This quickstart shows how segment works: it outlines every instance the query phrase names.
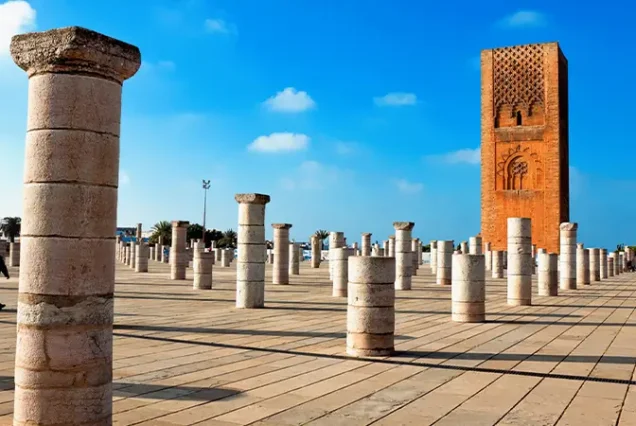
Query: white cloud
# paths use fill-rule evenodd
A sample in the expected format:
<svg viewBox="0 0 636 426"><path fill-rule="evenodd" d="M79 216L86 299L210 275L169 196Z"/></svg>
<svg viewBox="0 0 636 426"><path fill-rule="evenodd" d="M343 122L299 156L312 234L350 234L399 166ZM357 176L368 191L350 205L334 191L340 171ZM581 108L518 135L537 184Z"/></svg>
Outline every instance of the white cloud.
<svg viewBox="0 0 636 426"><path fill-rule="evenodd" d="M204 27L206 31L210 33L227 34L227 35L232 34L237 34L237 30L235 25L228 23L222 19L206 19L204 22Z"/></svg>
<svg viewBox="0 0 636 426"><path fill-rule="evenodd" d="M269 98L263 103L270 110L282 112L300 112L314 108L316 104L306 91L298 91L292 87L288 87L276 94L276 95Z"/></svg>
<svg viewBox="0 0 636 426"><path fill-rule="evenodd" d="M309 160L301 163L294 173L290 176L281 179L281 186L285 189L290 191L297 190L323 190L336 184L341 185L345 184L352 178L353 174L350 170L343 170L333 166L325 165L317 161Z"/></svg>
<svg viewBox="0 0 636 426"><path fill-rule="evenodd" d="M122 186L129 185L130 183L130 178L127 172L123 170L121 170L119 176L119 185Z"/></svg>
<svg viewBox="0 0 636 426"><path fill-rule="evenodd" d="M422 191L424 187L422 183L412 182L407 181L409 180L403 179L395 179L394 182L399 192L406 194L414 194L418 193Z"/></svg>
<svg viewBox="0 0 636 426"><path fill-rule="evenodd" d="M473 149L462 149L444 154L438 155L431 155L424 158L434 162L439 162L447 164L466 164L477 165L481 163L481 158L480 147Z"/></svg>
<svg viewBox="0 0 636 426"><path fill-rule="evenodd" d="M397 92L393 92L381 97L374 97L374 103L378 106L400 106L415 105L417 102L417 96L413 93Z"/></svg>
<svg viewBox="0 0 636 426"><path fill-rule="evenodd" d="M295 151L304 150L309 146L310 139L307 135L287 132L281 133L273 133L268 136L260 136L253 141L248 147L248 151L267 152L271 153L276 152Z"/></svg>
<svg viewBox="0 0 636 426"><path fill-rule="evenodd" d="M31 31L35 29L36 21L36 12L27 1L19 0L10 1L0 4L0 57L5 56L9 54L10 41L12 36L21 33Z"/></svg>
<svg viewBox="0 0 636 426"><path fill-rule="evenodd" d="M527 10L521 10L505 17L499 21L499 26L506 28L523 28L542 27L547 24L546 16L539 12Z"/></svg>

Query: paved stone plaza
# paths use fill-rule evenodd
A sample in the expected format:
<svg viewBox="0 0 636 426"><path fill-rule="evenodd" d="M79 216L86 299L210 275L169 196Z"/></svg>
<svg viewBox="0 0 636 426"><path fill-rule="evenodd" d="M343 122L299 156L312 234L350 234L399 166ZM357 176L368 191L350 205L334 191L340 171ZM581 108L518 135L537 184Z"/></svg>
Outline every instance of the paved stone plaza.
<svg viewBox="0 0 636 426"><path fill-rule="evenodd" d="M506 279L487 281L487 323L463 324L450 322L451 286L437 286L426 264L412 280L412 290L396 293L396 356L372 360L354 360L345 355L347 299L333 297L328 264L310 270L310 262L302 262L299 276L290 275L290 285L272 285L272 265L266 265L266 309L239 310L235 308L236 268L214 267L214 290L192 290L193 268L187 269L187 281L170 281L170 265L151 261L148 274L140 274L118 262L115 298L113 423L123 425L319 425L553 425L636 425L636 388L631 386L636 359L636 274L624 274L575 290L565 290L557 297L538 297L533 281L533 306L506 306ZM0 300L8 306L0 315L0 425L12 424L17 285L17 269L10 280L0 282Z"/></svg>

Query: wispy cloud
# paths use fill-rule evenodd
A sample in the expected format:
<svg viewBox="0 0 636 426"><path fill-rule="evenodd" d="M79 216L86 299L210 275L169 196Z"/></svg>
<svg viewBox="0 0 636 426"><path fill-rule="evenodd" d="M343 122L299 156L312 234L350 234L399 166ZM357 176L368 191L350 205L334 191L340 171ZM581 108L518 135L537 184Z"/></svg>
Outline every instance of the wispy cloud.
<svg viewBox="0 0 636 426"><path fill-rule="evenodd" d="M287 132L282 133L274 133L267 135L260 136L253 141L248 147L248 151L270 153L306 150L310 142L310 137L304 134L291 133Z"/></svg>
<svg viewBox="0 0 636 426"><path fill-rule="evenodd" d="M311 98L307 92L303 91L299 91L292 87L288 87L266 100L263 104L269 109L273 111L293 113L302 112L314 108L316 105L315 101Z"/></svg>
<svg viewBox="0 0 636 426"><path fill-rule="evenodd" d="M466 164L477 165L481 163L481 158L480 147L473 149L462 149L455 151L443 154L425 156L426 161L434 162L438 162L446 164Z"/></svg>
<svg viewBox="0 0 636 426"><path fill-rule="evenodd" d="M383 107L386 106L409 106L417 104L417 97L414 93L398 92L392 92L382 96L373 98L375 105Z"/></svg>
<svg viewBox="0 0 636 426"><path fill-rule="evenodd" d="M524 10L520 10L505 17L498 22L498 27L514 29L521 28L527 28L542 27L547 25L547 20L545 15L538 11Z"/></svg>
<svg viewBox="0 0 636 426"><path fill-rule="evenodd" d="M36 12L27 1L19 0L12 0L0 4L0 57L9 55L10 40L13 35L34 30L36 25Z"/></svg>
<svg viewBox="0 0 636 426"><path fill-rule="evenodd" d="M331 186L345 184L353 177L352 171L340 169L336 167L327 165L313 160L309 160L301 163L291 176L282 178L280 182L283 189L290 191L299 190L324 190Z"/></svg>
<svg viewBox="0 0 636 426"><path fill-rule="evenodd" d="M405 179L394 179L394 183L399 192L406 194L414 194L418 193L422 191L424 187L422 183L415 182L411 182Z"/></svg>
<svg viewBox="0 0 636 426"><path fill-rule="evenodd" d="M205 30L209 33L213 33L230 35L234 35L238 33L237 29L235 25L227 22L222 19L217 18L213 19L206 19L204 22L204 26Z"/></svg>

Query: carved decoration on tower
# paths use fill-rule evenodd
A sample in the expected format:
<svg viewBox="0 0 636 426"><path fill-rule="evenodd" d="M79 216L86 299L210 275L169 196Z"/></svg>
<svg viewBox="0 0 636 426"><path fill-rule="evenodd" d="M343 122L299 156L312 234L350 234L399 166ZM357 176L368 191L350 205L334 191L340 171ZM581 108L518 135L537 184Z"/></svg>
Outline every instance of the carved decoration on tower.
<svg viewBox="0 0 636 426"><path fill-rule="evenodd" d="M538 155L531 151L529 147L522 148L520 144L516 146L509 148L501 155L497 163L496 174L497 175L496 184L497 189L502 190L522 190L537 189L541 187L543 176L542 165Z"/></svg>

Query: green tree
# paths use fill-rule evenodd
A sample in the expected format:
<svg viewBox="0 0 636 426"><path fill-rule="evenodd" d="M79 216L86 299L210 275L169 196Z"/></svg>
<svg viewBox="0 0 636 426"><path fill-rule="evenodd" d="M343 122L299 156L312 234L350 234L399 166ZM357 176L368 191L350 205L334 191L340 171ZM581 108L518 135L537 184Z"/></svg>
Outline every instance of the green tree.
<svg viewBox="0 0 636 426"><path fill-rule="evenodd" d="M195 223L196 224L190 224L187 229L187 237L186 237L188 242L193 240L202 239L203 237L203 226L199 224Z"/></svg>
<svg viewBox="0 0 636 426"><path fill-rule="evenodd" d="M422 248L422 252L429 252L431 251L431 247L430 244L426 244L428 245L423 245Z"/></svg>
<svg viewBox="0 0 636 426"><path fill-rule="evenodd" d="M5 217L0 224L0 229L9 240L11 243L15 242L15 238L20 235L21 227L21 217Z"/></svg>
<svg viewBox="0 0 636 426"><path fill-rule="evenodd" d="M325 230L320 229L316 231L314 235L318 237L321 242L322 246L321 248L324 248L324 240L330 236L329 232Z"/></svg>
<svg viewBox="0 0 636 426"><path fill-rule="evenodd" d="M162 236L163 237L164 245L171 245L172 228L172 224L168 221L160 221L153 226L152 229L153 232L149 240L150 244L154 244L158 243L159 237Z"/></svg>
<svg viewBox="0 0 636 426"><path fill-rule="evenodd" d="M223 233L223 237L220 240L218 244L221 248L236 248L237 242L237 233L232 229L228 229Z"/></svg>

